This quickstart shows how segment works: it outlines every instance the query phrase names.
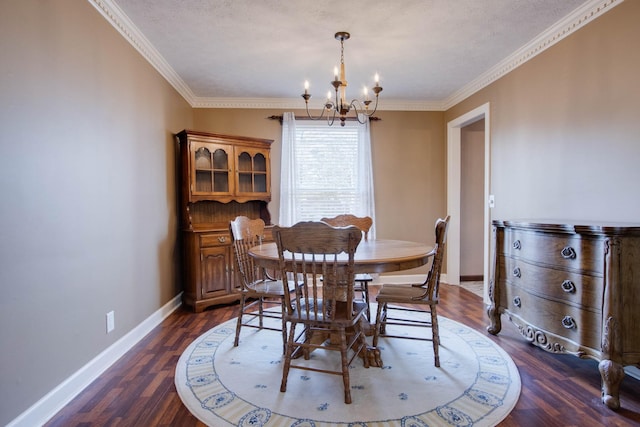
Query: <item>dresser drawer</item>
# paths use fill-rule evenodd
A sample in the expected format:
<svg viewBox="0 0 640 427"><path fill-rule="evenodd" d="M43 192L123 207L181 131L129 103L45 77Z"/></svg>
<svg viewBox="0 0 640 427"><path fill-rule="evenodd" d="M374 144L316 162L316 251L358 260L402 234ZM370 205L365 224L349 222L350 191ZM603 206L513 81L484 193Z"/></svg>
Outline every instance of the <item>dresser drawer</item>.
<svg viewBox="0 0 640 427"><path fill-rule="evenodd" d="M604 239L590 238L582 238L577 235L547 234L530 232L514 229L507 229L505 233L503 243L503 254L561 268L566 268L593 273L604 274Z"/></svg>
<svg viewBox="0 0 640 427"><path fill-rule="evenodd" d="M601 315L600 311L594 311L565 304L534 295L519 287L508 283L504 285L501 297L501 306L505 307L512 313L539 329L568 339L576 343L599 351L601 347Z"/></svg>
<svg viewBox="0 0 640 427"><path fill-rule="evenodd" d="M232 244L232 240L229 232L225 231L218 232L213 232L200 234L200 246L202 247L223 246Z"/></svg>
<svg viewBox="0 0 640 427"><path fill-rule="evenodd" d="M589 308L601 312L604 287L603 277L582 274L565 270L559 270L529 263L522 260L499 256L498 262L499 274L507 282L517 286L530 293L561 302L566 302L575 306Z"/></svg>

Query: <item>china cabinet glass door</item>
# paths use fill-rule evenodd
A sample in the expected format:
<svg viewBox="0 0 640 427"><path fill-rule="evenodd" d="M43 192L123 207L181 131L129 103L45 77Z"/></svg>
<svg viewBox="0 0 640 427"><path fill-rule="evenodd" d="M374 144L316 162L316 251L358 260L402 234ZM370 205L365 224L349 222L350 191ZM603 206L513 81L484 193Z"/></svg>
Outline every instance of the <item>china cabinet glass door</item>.
<svg viewBox="0 0 640 427"><path fill-rule="evenodd" d="M244 149L237 154L236 158L237 162L236 167L238 175L238 194L266 194L268 191L269 182L268 184L267 157L263 151Z"/></svg>
<svg viewBox="0 0 640 427"><path fill-rule="evenodd" d="M233 191L230 176L231 171L229 157L230 147L220 146L212 144L193 144L193 179L191 191L195 195L220 194L229 194Z"/></svg>

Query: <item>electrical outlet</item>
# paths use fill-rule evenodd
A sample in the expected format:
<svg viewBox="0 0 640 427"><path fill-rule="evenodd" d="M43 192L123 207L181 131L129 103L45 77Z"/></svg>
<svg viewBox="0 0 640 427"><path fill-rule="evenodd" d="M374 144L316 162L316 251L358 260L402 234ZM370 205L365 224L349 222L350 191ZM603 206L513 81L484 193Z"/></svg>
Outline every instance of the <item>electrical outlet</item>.
<svg viewBox="0 0 640 427"><path fill-rule="evenodd" d="M106 314L106 333L109 333L114 330L115 326L115 315L114 311L111 311Z"/></svg>

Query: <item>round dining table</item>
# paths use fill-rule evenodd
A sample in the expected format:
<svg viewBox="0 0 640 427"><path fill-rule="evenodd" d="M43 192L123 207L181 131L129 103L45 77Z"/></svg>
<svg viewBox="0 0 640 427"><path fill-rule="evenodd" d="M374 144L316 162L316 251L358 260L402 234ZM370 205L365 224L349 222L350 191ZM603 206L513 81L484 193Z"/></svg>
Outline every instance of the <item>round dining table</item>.
<svg viewBox="0 0 640 427"><path fill-rule="evenodd" d="M356 250L354 261L354 273L380 273L404 270L420 267L429 261L432 246L417 242L399 240L374 239L370 240L362 240ZM249 254L258 266L271 270L278 270L279 260L277 247L275 242L268 242L251 248Z"/></svg>
<svg viewBox="0 0 640 427"><path fill-rule="evenodd" d="M432 246L417 242L397 240L374 239L370 240L362 240L357 248L354 259L354 273L380 273L412 269L426 264L431 256ZM279 268L279 257L276 242L267 242L249 249L249 254L254 260L255 264L268 270L275 271ZM360 356L369 358L370 366L383 367L379 349L372 347L367 347L366 352ZM363 326L368 336L373 333L373 326L365 322ZM319 337L320 343L326 337Z"/></svg>

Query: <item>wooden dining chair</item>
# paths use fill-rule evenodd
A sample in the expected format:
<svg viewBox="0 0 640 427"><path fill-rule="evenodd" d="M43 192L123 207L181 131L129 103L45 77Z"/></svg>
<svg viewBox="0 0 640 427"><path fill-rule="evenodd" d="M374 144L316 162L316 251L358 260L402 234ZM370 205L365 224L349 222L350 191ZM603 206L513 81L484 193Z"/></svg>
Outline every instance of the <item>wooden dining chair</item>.
<svg viewBox="0 0 640 427"><path fill-rule="evenodd" d="M373 347L377 347L379 336L386 337L432 341L436 368L440 366L439 355L439 335L437 313L437 305L439 301L439 285L441 268L446 242L446 237L450 216L443 219L437 219L435 226L435 246L429 255L433 258L430 269L423 284L384 284L380 290L376 298L378 304L373 342ZM430 328L432 332L430 337L410 335L388 334L387 325L398 325L404 327L411 327ZM430 314L429 320L419 319L411 316L412 313L426 313ZM402 316L401 312L408 312L410 316ZM414 306L425 306L425 308L414 308Z"/></svg>
<svg viewBox="0 0 640 427"><path fill-rule="evenodd" d="M294 282L287 282L286 287L281 280L275 280L268 277L262 268L255 265L252 258L248 255L249 248L261 244L264 232L265 224L262 219L251 219L245 216L239 216L229 223L233 238L236 263L241 280L240 308L237 322L234 346L238 346L242 326L270 330L281 331L284 353L287 335L286 323L284 318L285 308L284 302L285 295L292 291L295 286ZM279 319L281 324L279 328L264 325L265 318Z"/></svg>
<svg viewBox="0 0 640 427"><path fill-rule="evenodd" d="M279 265L283 277L299 278L304 284L289 295L285 295L286 314L285 319L290 322L281 387L281 392L285 392L290 368L299 369L343 376L344 402L351 403L349 376L349 366L357 355L362 353L364 366L369 367L365 335L361 325L366 307L363 303L355 301L353 295L354 271L354 254L363 234L357 227L334 228L323 222L300 222L291 227L274 226L273 233L278 249ZM340 368L332 369L314 366L312 362L296 363L296 358L304 356L304 360L310 360L310 351L318 348L340 352ZM327 335L339 341L337 345L326 339ZM302 325L302 330L296 334L297 325ZM313 339L317 334L321 335L321 340ZM349 359L349 351L354 352Z"/></svg>
<svg viewBox="0 0 640 427"><path fill-rule="evenodd" d="M358 217L351 214L344 214L333 217L325 217L320 220L334 227L355 226L361 230L364 240L368 241L368 234L373 222L372 218L367 216L363 217ZM373 279L371 275L367 273L360 273L355 275L355 281L354 292L360 295L361 299L367 304L366 316L368 320L371 320L370 302L368 285Z"/></svg>

